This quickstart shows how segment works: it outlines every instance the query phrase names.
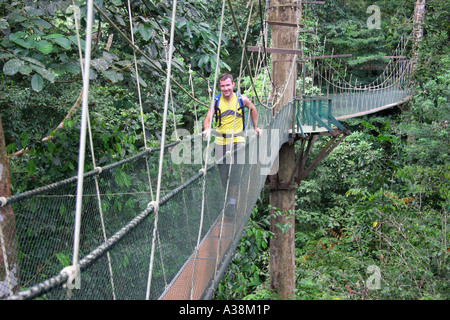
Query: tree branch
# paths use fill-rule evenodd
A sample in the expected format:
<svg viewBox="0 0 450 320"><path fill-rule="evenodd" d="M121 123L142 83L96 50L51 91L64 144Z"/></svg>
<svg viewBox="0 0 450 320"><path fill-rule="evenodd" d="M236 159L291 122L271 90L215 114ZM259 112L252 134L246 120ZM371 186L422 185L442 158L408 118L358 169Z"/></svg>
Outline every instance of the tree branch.
<svg viewBox="0 0 450 320"><path fill-rule="evenodd" d="M71 117L76 110L80 105L82 100L82 93L83 91L81 90L79 95L76 101L68 113L60 123L53 131L54 132L63 128L64 126L64 122ZM29 149L28 148L24 148L10 155L9 157L14 156L21 156L25 154ZM53 134L52 134L40 140L40 142L48 141L52 139L53 138Z"/></svg>

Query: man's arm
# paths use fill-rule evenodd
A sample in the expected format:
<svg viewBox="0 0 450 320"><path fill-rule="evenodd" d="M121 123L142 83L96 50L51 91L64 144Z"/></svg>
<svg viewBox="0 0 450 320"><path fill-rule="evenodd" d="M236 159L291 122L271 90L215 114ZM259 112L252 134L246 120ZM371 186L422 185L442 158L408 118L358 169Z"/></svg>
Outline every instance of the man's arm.
<svg viewBox="0 0 450 320"><path fill-rule="evenodd" d="M203 122L203 127L204 131L202 133L203 135L208 134L210 129L211 129L211 123L214 112L214 99L211 103L210 107Z"/></svg>
<svg viewBox="0 0 450 320"><path fill-rule="evenodd" d="M257 134L257 135L261 136L262 132L262 131L257 125L258 120L258 116L257 111L255 106L248 97L244 96L243 97L244 106L248 108L249 110L253 125L254 129Z"/></svg>

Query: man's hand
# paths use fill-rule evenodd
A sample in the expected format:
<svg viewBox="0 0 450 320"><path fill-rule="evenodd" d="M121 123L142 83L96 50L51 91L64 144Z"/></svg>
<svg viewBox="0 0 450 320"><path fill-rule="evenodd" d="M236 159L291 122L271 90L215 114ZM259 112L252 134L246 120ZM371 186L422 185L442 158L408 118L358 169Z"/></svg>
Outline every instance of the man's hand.
<svg viewBox="0 0 450 320"><path fill-rule="evenodd" d="M257 135L260 137L262 136L262 130L260 128L256 127L254 129Z"/></svg>
<svg viewBox="0 0 450 320"><path fill-rule="evenodd" d="M207 129L203 131L202 134L203 138L208 139L210 137L211 131L210 129Z"/></svg>

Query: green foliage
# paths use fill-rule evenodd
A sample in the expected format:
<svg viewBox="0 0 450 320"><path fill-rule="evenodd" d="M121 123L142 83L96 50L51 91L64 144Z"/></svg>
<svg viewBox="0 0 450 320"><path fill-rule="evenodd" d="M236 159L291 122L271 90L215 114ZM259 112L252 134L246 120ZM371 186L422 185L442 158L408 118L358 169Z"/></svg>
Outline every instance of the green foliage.
<svg viewBox="0 0 450 320"><path fill-rule="evenodd" d="M405 155L411 145L397 130L397 122L402 120L391 116L391 118L374 117L353 121L353 133L336 148L317 170L301 182L296 197L296 299L308 300L353 299L448 299L450 292L449 288L450 268L448 251L449 189L449 166L405 164ZM268 278L256 288L248 287L252 292L242 299L278 299L268 287ZM371 287L371 278L375 269L380 271L380 287Z"/></svg>
<svg viewBox="0 0 450 320"><path fill-rule="evenodd" d="M216 293L216 299L220 300L241 299L251 292L256 288L264 283L268 276L267 263L268 265L268 244L271 234L268 230L269 222L267 212L261 212L255 207L246 227L245 233L238 245L237 250L222 280L219 284Z"/></svg>
<svg viewBox="0 0 450 320"><path fill-rule="evenodd" d="M308 18L318 22L318 39L307 38L307 43L313 41L314 46L309 46L317 49L316 55L322 52L326 54L352 54L352 58L340 59L334 59L331 63L342 70L347 69L347 73L352 75L353 79L358 79L359 83L369 83L375 80L387 62L382 57L386 55L391 55L402 36L410 33L411 25L409 18L413 15L414 3L410 2L399 5L398 1L375 1L353 0L349 1L335 0L313 8L308 14ZM373 12L367 9L373 5L380 9L380 28L369 28L368 22Z"/></svg>
<svg viewBox="0 0 450 320"><path fill-rule="evenodd" d="M448 130L433 112L428 118L421 113L421 121L417 120L416 114L421 108L416 103L424 98L440 101L445 92L430 90L435 95L428 95L418 90L409 109L399 114L393 112L389 115L350 120L344 125L353 132L299 185L296 197L296 299L308 300L331 299L448 299L450 295L449 282L450 277L449 250L449 232L450 179L447 155L449 149ZM241 299L277 299L276 295L269 289L268 278L256 288L248 287L249 294ZM380 271L379 288L371 286L375 268ZM448 104L439 104L439 114L445 114Z"/></svg>
<svg viewBox="0 0 450 320"><path fill-rule="evenodd" d="M23 11L21 2L16 2L7 8L8 14L2 18L0 28L5 36L0 43L1 52L0 57L3 63L3 74L17 79L30 78L32 90L40 92L46 82L54 83L57 77L76 75L80 73L80 69L74 61L78 61L77 56L76 44L73 30L70 30L66 22L71 14L60 9L54 19L49 19L48 12L32 5L25 6Z"/></svg>
<svg viewBox="0 0 450 320"><path fill-rule="evenodd" d="M31 2L17 1L10 6L4 2L0 2L0 32L4 35L0 43L0 67L3 71L0 88L0 110L3 121L8 154L13 154L21 150L26 150L23 156L10 158L13 192L19 192L71 176L76 168L78 148L80 106L62 128L55 130L75 103L81 91L81 77L73 7L65 1L57 1L47 4ZM133 52L123 38L99 15L95 15L90 77L89 107L97 165L104 165L137 152L145 145L139 108L133 59ZM186 2L178 12L175 34L177 46L174 57L174 77L185 77L189 63L198 73L199 97L207 91L201 80L202 74L208 75L206 58L211 62L216 58L217 37L202 20L205 9L202 0L190 3ZM164 69L166 60L165 55L164 38L168 35L171 14L170 7L163 2L147 2L133 4L133 15L136 44L151 57L154 63ZM139 74L146 131L149 146L159 145L164 97L163 75L146 60L138 56ZM175 117L169 109L168 138L174 128L173 118L179 127L193 115L184 105L193 103L184 93L174 93L173 105ZM103 3L104 9L112 19L125 33L129 26L126 2L116 0L113 4ZM77 3L77 14L83 16L79 21L81 36L81 47L84 48L86 3ZM187 121L188 129L194 127ZM203 64L197 64L200 56ZM228 54L225 49L221 55ZM86 170L92 168L88 163ZM219 65L224 66L222 60Z"/></svg>

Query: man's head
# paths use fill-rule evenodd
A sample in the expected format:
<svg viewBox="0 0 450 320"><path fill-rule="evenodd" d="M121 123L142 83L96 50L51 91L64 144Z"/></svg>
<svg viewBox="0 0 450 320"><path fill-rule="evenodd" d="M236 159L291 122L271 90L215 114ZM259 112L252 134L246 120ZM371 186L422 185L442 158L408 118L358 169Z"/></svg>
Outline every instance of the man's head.
<svg viewBox="0 0 450 320"><path fill-rule="evenodd" d="M233 88L234 90L235 83L231 74L227 73L224 73L219 76L219 87L222 93L226 98L230 97L233 93Z"/></svg>

